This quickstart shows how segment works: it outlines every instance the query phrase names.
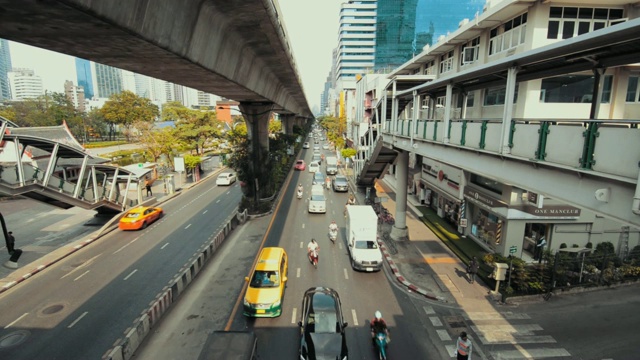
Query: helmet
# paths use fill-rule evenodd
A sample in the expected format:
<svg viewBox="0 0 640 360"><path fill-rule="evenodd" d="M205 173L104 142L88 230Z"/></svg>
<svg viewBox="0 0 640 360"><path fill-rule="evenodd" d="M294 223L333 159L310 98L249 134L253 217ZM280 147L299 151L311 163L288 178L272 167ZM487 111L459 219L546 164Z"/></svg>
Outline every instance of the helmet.
<svg viewBox="0 0 640 360"><path fill-rule="evenodd" d="M382 317L382 315L380 311L376 311L375 314L375 318L377 319L381 319Z"/></svg>
<svg viewBox="0 0 640 360"><path fill-rule="evenodd" d="M312 237L311 242L315 243L316 241L314 237L313 239Z"/></svg>

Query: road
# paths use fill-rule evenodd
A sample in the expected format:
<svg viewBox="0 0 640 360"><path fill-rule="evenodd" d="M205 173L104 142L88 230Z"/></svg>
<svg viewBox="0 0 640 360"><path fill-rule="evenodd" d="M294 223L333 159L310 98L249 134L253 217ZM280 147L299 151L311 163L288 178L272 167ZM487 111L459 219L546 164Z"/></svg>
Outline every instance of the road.
<svg viewBox="0 0 640 360"><path fill-rule="evenodd" d="M213 177L178 196L179 201L172 201L163 205L167 215L142 232L124 232L117 230L59 262L26 282L0 295L3 310L0 314L0 358L25 359L75 359L100 358L114 343L149 304L169 281L218 230L237 205L241 196L239 186L217 187Z"/></svg>
<svg viewBox="0 0 640 360"><path fill-rule="evenodd" d="M366 273L352 271L345 244L343 208L349 194L328 192L328 214L307 214L307 199L313 174L303 171L294 173L264 241L264 246L283 246L289 255L289 271L282 316L271 319L256 319L243 317L241 307L229 318L230 330L253 330L257 335L261 359L280 359L297 358L300 332L297 323L300 319L302 295L309 287L326 286L335 289L340 295L345 318L349 324L346 330L350 359L372 359L374 355L369 334L369 321L376 310L381 310L390 328L392 341L389 351L390 358L406 359L443 358L450 356L439 343L427 340L436 333L427 331L428 316L424 310L425 306L432 308L425 300L415 298L391 284L384 272ZM240 235L231 238L225 246L232 247L223 257L217 257L209 267L217 269L226 269L224 273L208 269L199 275L196 287L188 290L135 355L139 359L173 359L179 356L192 358L198 354L211 330L225 330L224 316L229 317L238 297L242 295L243 276L247 276L259 248L256 239L251 239L251 246L246 248ZM318 269L314 268L306 259L306 246L311 237L316 237L321 247ZM340 227L339 240L333 245L328 238L328 226L333 218ZM230 293L222 284L232 289L236 296L219 302L219 297L208 298L218 290ZM298 183L305 185L305 197L299 201L295 196L295 188ZM310 159L312 150L301 152L306 161ZM438 310L448 314L448 308ZM267 227L264 220L260 226ZM250 251L251 257L244 256Z"/></svg>

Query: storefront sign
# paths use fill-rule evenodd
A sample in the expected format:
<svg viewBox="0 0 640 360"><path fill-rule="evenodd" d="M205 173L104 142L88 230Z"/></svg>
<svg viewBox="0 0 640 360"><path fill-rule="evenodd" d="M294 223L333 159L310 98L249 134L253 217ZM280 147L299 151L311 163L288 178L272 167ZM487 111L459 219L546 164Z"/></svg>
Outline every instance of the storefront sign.
<svg viewBox="0 0 640 360"><path fill-rule="evenodd" d="M528 214L533 215L538 217L553 218L578 218L581 214L581 209L574 207L566 205L546 205L541 208L536 207L531 205L523 205L521 206L513 206L512 209L518 210Z"/></svg>
<svg viewBox="0 0 640 360"><path fill-rule="evenodd" d="M506 205L505 203L497 199L475 190L467 186L464 191L464 195L478 202L493 208L494 207L505 207Z"/></svg>
<svg viewBox="0 0 640 360"><path fill-rule="evenodd" d="M466 228L468 225L467 219L466 218L464 219L460 219L460 227Z"/></svg>

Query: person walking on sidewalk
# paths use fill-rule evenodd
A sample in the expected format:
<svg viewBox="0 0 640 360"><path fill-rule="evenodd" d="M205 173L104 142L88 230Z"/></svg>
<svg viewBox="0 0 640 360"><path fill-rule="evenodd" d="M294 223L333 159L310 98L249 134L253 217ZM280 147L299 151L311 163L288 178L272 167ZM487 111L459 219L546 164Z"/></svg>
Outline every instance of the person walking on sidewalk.
<svg viewBox="0 0 640 360"><path fill-rule="evenodd" d="M454 355L459 360L471 360L472 346L470 339L468 339L466 332L462 331L456 342L456 351Z"/></svg>
<svg viewBox="0 0 640 360"><path fill-rule="evenodd" d="M152 196L152 193L151 184L148 179L145 183L146 193L147 191L147 197Z"/></svg>
<svg viewBox="0 0 640 360"><path fill-rule="evenodd" d="M479 265L476 257L474 255L473 257L468 265L467 270L467 275L468 273L470 279L469 280L472 285L475 281L475 278L477 273L479 269Z"/></svg>
<svg viewBox="0 0 640 360"><path fill-rule="evenodd" d="M8 232L7 245L8 245L7 249L9 254L12 255L14 251L15 247L15 238L12 231L10 231Z"/></svg>

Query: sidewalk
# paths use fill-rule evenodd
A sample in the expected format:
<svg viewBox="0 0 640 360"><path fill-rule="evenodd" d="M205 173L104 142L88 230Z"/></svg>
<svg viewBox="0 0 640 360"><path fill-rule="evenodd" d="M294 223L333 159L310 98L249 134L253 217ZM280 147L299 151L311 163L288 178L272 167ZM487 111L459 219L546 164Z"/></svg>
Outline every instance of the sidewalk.
<svg viewBox="0 0 640 360"><path fill-rule="evenodd" d="M429 299L462 309L466 312L495 311L493 306L496 302L493 296L489 294L490 290L482 281L477 278L475 284L470 283L466 273L466 264L457 256L430 230L420 218L422 212L417 208L419 204L417 198L413 195L408 195L406 223L409 233L409 240L403 241L394 241L389 236L391 225L383 224L381 230L384 244L381 248L391 270L397 281L411 291L422 295ZM396 209L395 179L388 175L377 183L376 188L378 196L388 196L388 201L383 204L394 216ZM365 194L357 191L356 196L359 204L364 204Z"/></svg>

